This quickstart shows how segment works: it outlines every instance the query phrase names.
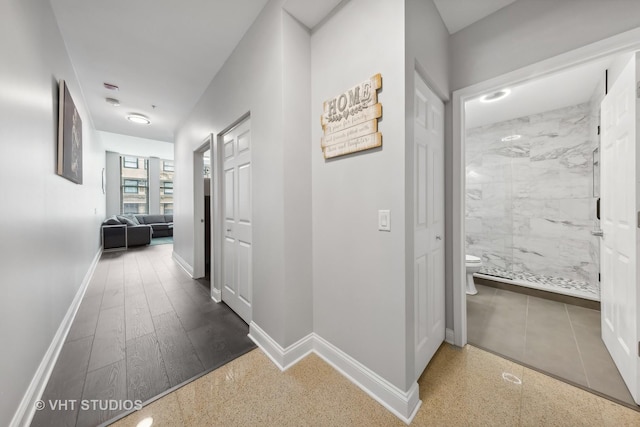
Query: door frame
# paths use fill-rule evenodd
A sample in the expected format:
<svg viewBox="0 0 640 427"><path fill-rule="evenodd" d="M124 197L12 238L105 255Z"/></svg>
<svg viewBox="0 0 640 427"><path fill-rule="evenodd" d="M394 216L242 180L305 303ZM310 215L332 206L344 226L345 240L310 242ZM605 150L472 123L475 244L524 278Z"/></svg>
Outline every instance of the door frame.
<svg viewBox="0 0 640 427"><path fill-rule="evenodd" d="M213 155L213 133L206 137L198 148L193 153L193 186L194 208L193 214L194 226L193 251L194 255L193 274L193 278L200 278L205 276L205 252L204 247L205 241L204 237L205 227L203 222L205 209L204 194L204 180L202 174L204 163L204 154L208 149ZM212 298L214 297L212 288Z"/></svg>
<svg viewBox="0 0 640 427"><path fill-rule="evenodd" d="M465 283L466 279L465 262L465 201L466 185L465 178L465 102L488 92L493 92L512 85L517 85L548 76L575 66L612 55L640 50L640 27L538 62L519 69L453 92L452 139L452 232L446 242L451 246L452 265L453 329L454 344L461 347L467 344L467 323Z"/></svg>
<svg viewBox="0 0 640 427"><path fill-rule="evenodd" d="M211 230L212 234L211 239L212 246L211 251L212 256L211 287L212 297L215 293L215 299L217 303L222 301L223 267L224 227L223 201L225 196L223 181L224 175L224 169L223 165L224 161L224 136L233 129L245 121L252 117L249 110L231 124L215 135L213 139L212 156L211 161L212 165L211 214L212 219L211 226Z"/></svg>

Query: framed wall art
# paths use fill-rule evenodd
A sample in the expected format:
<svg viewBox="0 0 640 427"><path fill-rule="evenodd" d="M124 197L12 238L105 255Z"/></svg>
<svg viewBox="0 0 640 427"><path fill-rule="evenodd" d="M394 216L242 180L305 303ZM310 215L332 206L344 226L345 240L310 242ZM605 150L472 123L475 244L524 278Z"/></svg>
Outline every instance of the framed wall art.
<svg viewBox="0 0 640 427"><path fill-rule="evenodd" d="M77 184L82 184L83 173L82 166L82 122L67 86L64 80L61 80L59 86L59 106L58 129L57 164L57 174Z"/></svg>

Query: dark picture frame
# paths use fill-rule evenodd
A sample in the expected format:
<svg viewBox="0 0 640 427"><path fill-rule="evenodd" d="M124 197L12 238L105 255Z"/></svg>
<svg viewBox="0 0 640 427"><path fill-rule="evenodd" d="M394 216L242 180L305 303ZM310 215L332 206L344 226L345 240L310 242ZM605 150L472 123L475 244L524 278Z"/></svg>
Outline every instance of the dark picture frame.
<svg viewBox="0 0 640 427"><path fill-rule="evenodd" d="M59 106L58 129L57 164L57 174L77 184L82 184L83 175L82 136L82 122L64 79L59 82Z"/></svg>

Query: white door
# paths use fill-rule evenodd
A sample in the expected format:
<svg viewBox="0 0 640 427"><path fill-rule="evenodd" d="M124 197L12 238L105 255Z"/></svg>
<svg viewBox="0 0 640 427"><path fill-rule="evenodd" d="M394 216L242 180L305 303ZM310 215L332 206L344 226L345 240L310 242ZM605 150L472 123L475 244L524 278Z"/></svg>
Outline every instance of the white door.
<svg viewBox="0 0 640 427"><path fill-rule="evenodd" d="M636 115L637 108L636 89L637 75L635 54L626 65L601 104L602 126L601 153L601 226L604 234L601 240L601 307L602 338L636 403L640 403L640 377L639 340L638 332L639 324L638 309L639 297L637 267L638 239L636 214L639 210L637 193L638 189Z"/></svg>
<svg viewBox="0 0 640 427"><path fill-rule="evenodd" d="M445 338L445 324L444 309L445 303L444 286L444 107L442 102L428 87L422 78L415 72L414 162L414 272L415 356L416 378L421 374Z"/></svg>
<svg viewBox="0 0 640 427"><path fill-rule="evenodd" d="M222 300L242 318L245 322L250 323L252 318L252 208L251 185L251 142L250 123L248 119L224 135L222 151L223 161L223 211L224 215L223 272Z"/></svg>

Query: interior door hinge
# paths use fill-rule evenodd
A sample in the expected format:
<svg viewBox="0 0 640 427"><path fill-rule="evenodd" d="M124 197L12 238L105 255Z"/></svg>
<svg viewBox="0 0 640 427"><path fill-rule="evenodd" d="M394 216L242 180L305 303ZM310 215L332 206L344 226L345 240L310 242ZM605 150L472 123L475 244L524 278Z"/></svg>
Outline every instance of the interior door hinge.
<svg viewBox="0 0 640 427"><path fill-rule="evenodd" d="M601 131L600 125L598 125L597 128L597 135L600 135Z"/></svg>

